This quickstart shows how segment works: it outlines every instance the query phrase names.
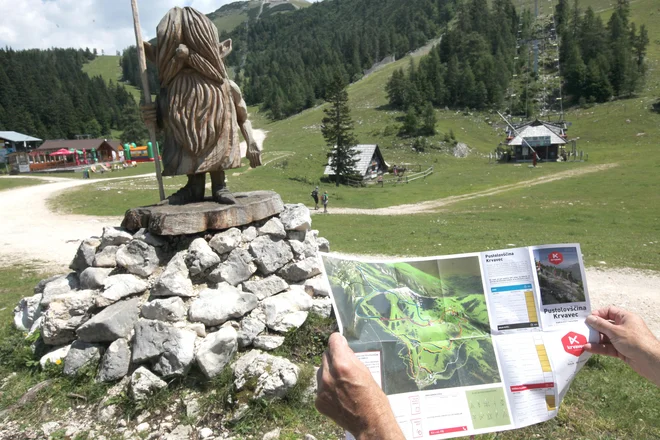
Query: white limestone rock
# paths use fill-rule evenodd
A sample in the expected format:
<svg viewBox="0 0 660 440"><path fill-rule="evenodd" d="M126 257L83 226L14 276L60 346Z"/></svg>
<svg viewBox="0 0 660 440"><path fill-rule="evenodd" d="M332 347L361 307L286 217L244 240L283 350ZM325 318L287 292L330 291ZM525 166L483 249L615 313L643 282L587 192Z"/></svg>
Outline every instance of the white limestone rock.
<svg viewBox="0 0 660 440"><path fill-rule="evenodd" d="M329 297L330 295L329 287L323 276L320 275L315 277L305 280L304 284L304 288L307 293L311 296L325 297Z"/></svg>
<svg viewBox="0 0 660 440"><path fill-rule="evenodd" d="M45 279L42 279L35 287L33 292L35 295L38 294L43 294L46 285L53 281L62 277L66 275L56 275Z"/></svg>
<svg viewBox="0 0 660 440"><path fill-rule="evenodd" d="M255 258L256 265L263 275L269 275L275 272L284 266L293 259L293 254L289 245L285 240L273 240L268 236L260 236L251 242L249 248L250 252Z"/></svg>
<svg viewBox="0 0 660 440"><path fill-rule="evenodd" d="M135 401L140 402L146 400L159 390L167 386L166 382L163 381L145 367L141 367L134 371L131 377L129 389L131 395Z"/></svg>
<svg viewBox="0 0 660 440"><path fill-rule="evenodd" d="M262 398L271 400L284 397L290 389L296 385L298 379L299 369L295 364L286 359L270 355L259 350L252 350L236 361L232 366L235 378L234 385L238 391L243 390L246 385L252 382L256 378L256 385L253 391L253 397L256 399Z"/></svg>
<svg viewBox="0 0 660 440"><path fill-rule="evenodd" d="M319 253L320 252L329 253L330 251L330 244L328 240L326 238L320 237L321 238L317 238L317 244Z"/></svg>
<svg viewBox="0 0 660 440"><path fill-rule="evenodd" d="M189 271L186 262L187 251L183 251L176 254L167 265L165 269L156 282L151 290L152 296L168 296L191 297L196 296L192 281L189 277Z"/></svg>
<svg viewBox="0 0 660 440"><path fill-rule="evenodd" d="M275 429L265 434L262 438L262 440L276 440L280 438L281 431L280 427Z"/></svg>
<svg viewBox="0 0 660 440"><path fill-rule="evenodd" d="M64 360L63 374L70 376L76 375L80 369L90 364L98 363L103 352L103 346L96 344L92 344L78 340L73 342Z"/></svg>
<svg viewBox="0 0 660 440"><path fill-rule="evenodd" d="M75 340L76 336L75 331L85 320L89 318L89 311L95 305L96 293L88 290L86 291L77 291L66 294L54 296L51 300L48 308L43 315L41 330L42 338L47 345L52 345L57 346L67 344Z"/></svg>
<svg viewBox="0 0 660 440"><path fill-rule="evenodd" d="M313 298L312 301L313 303L310 312L323 317L328 318L332 315L332 300L328 297L321 297L319 298Z"/></svg>
<svg viewBox="0 0 660 440"><path fill-rule="evenodd" d="M266 329L265 316L260 308L256 308L241 320L240 327L237 334L239 348L243 349L251 345L256 337Z"/></svg>
<svg viewBox="0 0 660 440"><path fill-rule="evenodd" d="M112 382L121 379L127 375L129 371L131 354L127 339L121 338L114 341L108 348L103 356L99 369L98 380L105 382Z"/></svg>
<svg viewBox="0 0 660 440"><path fill-rule="evenodd" d="M266 351L270 351L274 350L279 347L283 344L285 340L285 336L271 335L260 335L255 338L253 342L253 346L257 349Z"/></svg>
<svg viewBox="0 0 660 440"><path fill-rule="evenodd" d="M187 314L187 308L181 297L169 297L171 298L155 299L143 305L141 313L144 318L152 320L157 320L169 322L174 322L184 320Z"/></svg>
<svg viewBox="0 0 660 440"><path fill-rule="evenodd" d="M259 306L264 311L266 325L272 330L280 332L287 332L292 329L301 327L307 318L309 309L312 307L312 300L308 294L299 286L292 286L289 291L270 297L264 300Z"/></svg>
<svg viewBox="0 0 660 440"><path fill-rule="evenodd" d="M71 343L67 345L63 346L54 349L41 357L39 362L42 369L46 367L49 363L55 364L59 361L64 361L71 347Z"/></svg>
<svg viewBox="0 0 660 440"><path fill-rule="evenodd" d="M188 440L192 438L193 432L193 428L189 425L184 425L182 424L175 427L171 432L166 434L162 436L162 440Z"/></svg>
<svg viewBox="0 0 660 440"><path fill-rule="evenodd" d="M135 325L132 347L132 362L137 364L151 361L153 365L152 370L166 377L183 375L187 373L194 359L194 347L197 336L195 332L185 328L178 328L160 321L140 319Z"/></svg>
<svg viewBox="0 0 660 440"><path fill-rule="evenodd" d="M288 204L284 206L284 210L280 215L280 219L286 231L294 230L297 231L307 231L311 229L311 215L309 209L303 204Z"/></svg>
<svg viewBox="0 0 660 440"><path fill-rule="evenodd" d="M198 430L198 434L200 439L205 439L209 438L213 436L213 430L210 428L206 427Z"/></svg>
<svg viewBox="0 0 660 440"><path fill-rule="evenodd" d="M238 349L236 330L230 326L226 326L217 331L206 336L199 345L196 352L196 357L197 363L202 371L208 378L212 378L221 373L227 364L231 361Z"/></svg>
<svg viewBox="0 0 660 440"><path fill-rule="evenodd" d="M300 261L290 263L283 267L277 274L289 282L294 283L306 280L315 276L321 274L320 263L316 257L310 257Z"/></svg>
<svg viewBox="0 0 660 440"><path fill-rule="evenodd" d="M268 235L272 237L281 239L286 238L286 232L282 223L277 217L273 217L265 223L262 227L258 228L257 232L259 236Z"/></svg>
<svg viewBox="0 0 660 440"><path fill-rule="evenodd" d="M281 278L275 275L272 275L263 279L247 281L243 285L244 290L255 294L260 301L275 294L282 292L288 289L289 285Z"/></svg>
<svg viewBox="0 0 660 440"><path fill-rule="evenodd" d="M100 248L101 250L109 246L118 246L129 243L134 237L128 232L120 228L112 227L104 227L101 239L101 244Z"/></svg>
<svg viewBox="0 0 660 440"><path fill-rule="evenodd" d="M251 226L247 228L242 232L242 242L247 244L257 238L258 234L257 228L253 226Z"/></svg>
<svg viewBox="0 0 660 440"><path fill-rule="evenodd" d="M248 279L257 271L257 267L253 262L254 259L247 250L239 248L235 248L229 255L225 262L219 265L208 277L209 281L216 283L225 282L235 286Z"/></svg>
<svg viewBox="0 0 660 440"><path fill-rule="evenodd" d="M80 287L83 289L93 289L91 290L99 289L103 287L105 281L112 271L112 268L89 267L80 273Z"/></svg>
<svg viewBox="0 0 660 440"><path fill-rule="evenodd" d="M67 294L79 288L79 280L78 275L74 272L73 272L66 275L60 276L45 285L43 291L41 302L41 306L43 307L48 305L53 297L60 295Z"/></svg>
<svg viewBox="0 0 660 440"><path fill-rule="evenodd" d="M201 322L208 326L216 326L222 324L230 319L235 319L243 317L257 306L258 302L256 295L242 292L236 288L226 283L222 283L215 289L207 289L201 292L199 298L195 299L192 303L189 310L189 320L192 322Z"/></svg>
<svg viewBox="0 0 660 440"><path fill-rule="evenodd" d="M88 342L111 342L121 338L128 338L140 313L141 298L134 298L132 299L118 302L104 309L86 322L77 329L77 334L80 340Z"/></svg>
<svg viewBox="0 0 660 440"><path fill-rule="evenodd" d="M140 240L134 240L123 246L117 251L116 260L118 265L124 268L131 273L145 278L150 276L159 266L160 260L154 247Z"/></svg>
<svg viewBox="0 0 660 440"><path fill-rule="evenodd" d="M167 242L162 238L152 233L148 232L146 228L141 228L133 235L133 239L142 241L148 244L157 248L161 248L166 246Z"/></svg>
<svg viewBox="0 0 660 440"><path fill-rule="evenodd" d="M94 237L93 237L83 240L78 249L74 258L70 264L69 268L75 271L82 271L87 268L94 265L96 253L101 243L101 239Z"/></svg>
<svg viewBox="0 0 660 440"><path fill-rule="evenodd" d="M292 248L295 256L297 260L302 260L306 258L316 257L318 252L317 235L318 231L309 231L305 236L304 240L300 241L296 240L289 240L289 244Z"/></svg>
<svg viewBox="0 0 660 440"><path fill-rule="evenodd" d="M117 266L117 262L116 257L120 246L107 246L95 255L93 266L96 267L110 268L114 268Z"/></svg>
<svg viewBox="0 0 660 440"><path fill-rule="evenodd" d="M41 316L42 312L41 302L42 294L37 294L30 297L22 298L17 306L14 310L14 324L18 330L25 332L30 330L37 319Z"/></svg>
<svg viewBox="0 0 660 440"><path fill-rule="evenodd" d="M204 238L197 238L189 245L188 252L186 259L187 264L191 276L196 276L202 274L209 269L219 264L221 261L220 257L216 254Z"/></svg>
<svg viewBox="0 0 660 440"><path fill-rule="evenodd" d="M228 230L215 235L209 243L210 247L216 252L220 255L226 254L230 252L240 245L242 241L242 235L240 230L236 228L232 228Z"/></svg>
<svg viewBox="0 0 660 440"><path fill-rule="evenodd" d="M120 274L107 277L103 284L104 289L97 299L97 306L101 307L105 307L127 297L143 293L147 290L148 286L147 282L131 274Z"/></svg>

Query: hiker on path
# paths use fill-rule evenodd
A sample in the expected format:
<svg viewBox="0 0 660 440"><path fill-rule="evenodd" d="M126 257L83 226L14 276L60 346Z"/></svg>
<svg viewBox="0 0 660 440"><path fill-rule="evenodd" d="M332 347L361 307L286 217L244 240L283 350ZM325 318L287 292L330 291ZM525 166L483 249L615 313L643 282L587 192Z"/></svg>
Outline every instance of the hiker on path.
<svg viewBox="0 0 660 440"><path fill-rule="evenodd" d="M328 196L327 191L324 191L324 193L322 197L322 200L324 208L324 213L327 213Z"/></svg>
<svg viewBox="0 0 660 440"><path fill-rule="evenodd" d="M313 199L315 203L315 210L318 210L319 195L318 194L319 187L317 185L314 190L311 192L311 196Z"/></svg>

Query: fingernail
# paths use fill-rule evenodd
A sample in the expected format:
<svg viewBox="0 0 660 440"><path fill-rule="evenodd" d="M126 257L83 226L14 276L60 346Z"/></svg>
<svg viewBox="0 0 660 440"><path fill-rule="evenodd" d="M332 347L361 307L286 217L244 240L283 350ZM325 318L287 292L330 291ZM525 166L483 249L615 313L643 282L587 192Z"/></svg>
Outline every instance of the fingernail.
<svg viewBox="0 0 660 440"><path fill-rule="evenodd" d="M586 323L590 325L592 325L596 323L597 322L597 318L595 316L591 315L586 318Z"/></svg>

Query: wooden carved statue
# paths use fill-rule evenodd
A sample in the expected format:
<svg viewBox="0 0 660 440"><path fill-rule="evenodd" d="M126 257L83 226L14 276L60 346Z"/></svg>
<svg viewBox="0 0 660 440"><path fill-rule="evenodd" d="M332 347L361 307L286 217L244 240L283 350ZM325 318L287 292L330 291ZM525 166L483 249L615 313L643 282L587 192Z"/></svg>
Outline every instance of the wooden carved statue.
<svg viewBox="0 0 660 440"><path fill-rule="evenodd" d="M147 123L156 124L157 128L165 131L165 141L162 148L163 176L188 175L188 181L186 185L166 200L171 204L184 204L204 201L206 172L211 174L213 200L222 204L236 204L236 199L226 187L225 170L241 167L241 153L238 132L240 128L247 145L247 157L252 167L261 166L261 151L254 139L245 103L239 88L228 76L223 59L232 51L232 43L230 39L220 43L217 28L205 15L189 7L181 8L175 7L168 12L157 27L157 45L145 44L146 55L158 68L160 90L156 103L143 109L143 117Z"/></svg>

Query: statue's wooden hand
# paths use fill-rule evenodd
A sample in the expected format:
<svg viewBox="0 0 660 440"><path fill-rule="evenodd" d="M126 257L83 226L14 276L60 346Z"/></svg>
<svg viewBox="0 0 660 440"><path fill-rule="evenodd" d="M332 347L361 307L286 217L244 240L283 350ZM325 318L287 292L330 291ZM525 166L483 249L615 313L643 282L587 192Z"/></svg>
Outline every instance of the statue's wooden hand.
<svg viewBox="0 0 660 440"><path fill-rule="evenodd" d="M249 161L252 168L255 168L262 165L261 155L261 151L259 149L257 144L253 141L253 142L249 143L246 155Z"/></svg>
<svg viewBox="0 0 660 440"><path fill-rule="evenodd" d="M157 106L155 102L150 104L146 104L141 106L141 111L143 120L147 126L155 128L157 127Z"/></svg>

